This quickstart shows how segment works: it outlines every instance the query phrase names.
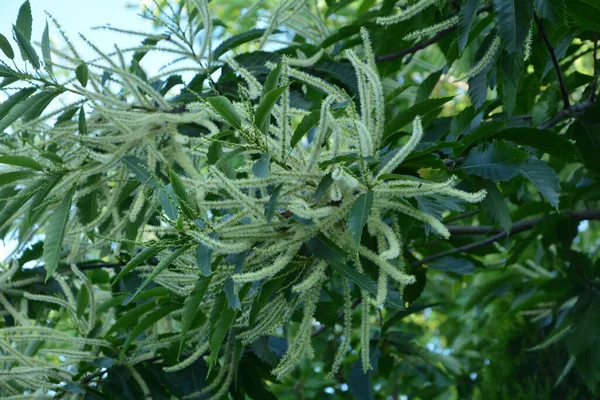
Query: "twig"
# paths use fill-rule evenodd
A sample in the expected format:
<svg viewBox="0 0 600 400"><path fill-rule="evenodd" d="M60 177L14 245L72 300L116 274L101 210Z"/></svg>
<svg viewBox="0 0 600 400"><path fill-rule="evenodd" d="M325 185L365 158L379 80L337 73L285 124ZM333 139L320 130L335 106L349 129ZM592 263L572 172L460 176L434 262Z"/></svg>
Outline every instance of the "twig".
<svg viewBox="0 0 600 400"><path fill-rule="evenodd" d="M410 47L396 52L383 55L376 57L375 60L377 62L382 62L397 59L416 52L425 48L437 42L457 29L457 26L453 26L439 32L431 38L418 43ZM489 11L493 8L492 3L484 5L477 10L477 14Z"/></svg>
<svg viewBox="0 0 600 400"><path fill-rule="evenodd" d="M478 248L486 246L503 238L508 237L527 230L531 229L536 225L542 221L544 217L538 217L529 219L518 221L512 225L509 233L499 229L495 229L491 226L446 226L452 234L495 234L488 238L459 247L431 255L415 262L411 265L419 265L435 259L443 257L451 254L468 252ZM582 210L580 211L566 211L562 213L578 220L600 220L600 210Z"/></svg>
<svg viewBox="0 0 600 400"><path fill-rule="evenodd" d="M597 54L598 52L598 31L594 29L594 36L593 43L594 41L593 47L594 45L593 52L593 78L592 87L591 102L595 102L596 98L596 94L598 81L597 64L598 60Z"/></svg>
<svg viewBox="0 0 600 400"><path fill-rule="evenodd" d="M310 335L313 337L317 336L321 334L328 329L327 325L324 324L322 325ZM357 307L361 302L362 301L362 297L358 297L354 302L351 307L353 309ZM338 320L340 320L344 319L345 314L343 311L338 314Z"/></svg>
<svg viewBox="0 0 600 400"><path fill-rule="evenodd" d="M541 17L534 13L534 18L538 26L540 35L542 37L550 55L551 60L558 78L560 89L563 99L564 105L563 109L568 109L571 107L570 102L569 95L560 66L553 47L544 29L543 25L543 21Z"/></svg>
<svg viewBox="0 0 600 400"><path fill-rule="evenodd" d="M574 104L567 109L564 109L560 111L553 117L548 121L542 124L537 128L542 129L546 129L550 128L554 126L563 120L580 113L594 104L594 102L591 98Z"/></svg>

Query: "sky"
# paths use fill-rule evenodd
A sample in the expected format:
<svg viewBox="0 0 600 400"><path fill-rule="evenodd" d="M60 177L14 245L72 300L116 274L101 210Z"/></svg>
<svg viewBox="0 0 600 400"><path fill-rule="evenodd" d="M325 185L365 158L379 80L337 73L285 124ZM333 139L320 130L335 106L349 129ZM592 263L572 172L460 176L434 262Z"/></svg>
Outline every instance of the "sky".
<svg viewBox="0 0 600 400"><path fill-rule="evenodd" d="M95 57L95 53L79 39L78 33L82 33L103 50L111 50L114 43L118 43L120 48L131 47L140 43L140 38L123 35L103 30L92 30L91 27L109 24L116 27L148 32L153 32L152 23L136 15L141 9L142 0L30 0L33 18L33 28L32 39L33 43L39 43L45 26L46 18L45 10L51 14L60 24L83 58L90 59ZM0 32L7 37L16 51L16 45L12 40L12 26L15 22L23 0L0 0ZM4 242L0 240L0 260L5 260L17 243L11 240ZM49 21L51 41L62 46L63 43L56 28ZM153 65L150 58L144 66L156 70L159 65ZM20 59L20 55L16 55L14 59Z"/></svg>
<svg viewBox="0 0 600 400"><path fill-rule="evenodd" d="M91 30L91 26L99 26L107 24L118 27L148 31L152 30L152 24L136 15L141 9L142 0L30 0L33 18L33 28L32 41L37 42L41 41L41 36L45 26L46 16L45 11L51 14L61 24L62 28L75 43L78 48L82 50L82 54L93 54L82 45L76 33L82 33L95 43L102 43L104 48L110 48L116 41L122 47L138 44L139 39L107 32L103 30ZM12 35L12 26L15 22L18 12L24 0L0 0L0 32L10 39ZM55 27L50 24L50 40L59 38Z"/></svg>

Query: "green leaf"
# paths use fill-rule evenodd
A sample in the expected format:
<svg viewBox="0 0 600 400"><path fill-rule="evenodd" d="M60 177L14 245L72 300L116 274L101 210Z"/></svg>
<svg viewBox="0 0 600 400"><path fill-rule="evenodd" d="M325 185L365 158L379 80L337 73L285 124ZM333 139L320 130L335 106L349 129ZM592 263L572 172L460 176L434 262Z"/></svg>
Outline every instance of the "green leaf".
<svg viewBox="0 0 600 400"><path fill-rule="evenodd" d="M56 126L63 123L70 122L72 121L72 119L79 110L79 108L75 107L71 107L73 108L68 109L59 115L56 120L55 126Z"/></svg>
<svg viewBox="0 0 600 400"><path fill-rule="evenodd" d="M40 188L38 187L47 181L44 180L38 180L29 184L29 185L22 189L4 205L0 210L0 229L3 229L7 223L17 212L36 192Z"/></svg>
<svg viewBox="0 0 600 400"><path fill-rule="evenodd" d="M135 339L146 330L163 318L180 308L180 305L176 303L171 303L149 313L141 320L136 324L134 328L129 335L121 350L121 356L123 356L128 348Z"/></svg>
<svg viewBox="0 0 600 400"><path fill-rule="evenodd" d="M0 49L10 60L14 59L14 52L10 43L6 37L4 35L0 34Z"/></svg>
<svg viewBox="0 0 600 400"><path fill-rule="evenodd" d="M582 29L593 30L600 30L600 5L594 0L569 0L567 10L568 14L575 20Z"/></svg>
<svg viewBox="0 0 600 400"><path fill-rule="evenodd" d="M215 299L209 320L209 332L210 354L207 361L209 368L209 373L212 368L218 359L220 348L232 322L233 322L236 312L227 306L226 298L224 292Z"/></svg>
<svg viewBox="0 0 600 400"><path fill-rule="evenodd" d="M260 158L253 164L252 169L254 175L258 178L266 178L268 175L271 157L271 154L262 154Z"/></svg>
<svg viewBox="0 0 600 400"><path fill-rule="evenodd" d="M177 200L174 192L170 183L163 188L160 188L158 198L159 198L159 202L169 219L173 220L177 220L178 216Z"/></svg>
<svg viewBox="0 0 600 400"><path fill-rule="evenodd" d="M249 30L233 36L227 39L220 44L213 52L213 59L218 59L222 55L229 50L262 37L266 29L251 29Z"/></svg>
<svg viewBox="0 0 600 400"><path fill-rule="evenodd" d="M578 148L564 136L551 131L532 128L510 128L498 132L494 137L500 139L511 141L520 145L524 145L532 147L559 159L569 162L575 162L578 158Z"/></svg>
<svg viewBox="0 0 600 400"><path fill-rule="evenodd" d="M25 156L0 156L0 164L5 164L19 166L39 171L43 171L44 167L36 161L29 157Z"/></svg>
<svg viewBox="0 0 600 400"><path fill-rule="evenodd" d="M217 114L218 114L230 125L234 128L239 130L242 126L241 122L241 118L228 98L221 96L214 97L209 97L205 99L211 106Z"/></svg>
<svg viewBox="0 0 600 400"><path fill-rule="evenodd" d="M38 93L32 97L28 98L22 105L27 109L22 115L22 121L27 122L39 117L42 113L52 101L64 91L60 90L58 91L42 91Z"/></svg>
<svg viewBox="0 0 600 400"><path fill-rule="evenodd" d="M44 62L45 68L50 75L53 75L53 71L50 46L49 31L48 23L46 22L45 28L42 37L41 45L42 47L42 55Z"/></svg>
<svg viewBox="0 0 600 400"><path fill-rule="evenodd" d="M84 314L86 308L89 302L89 293L86 285L82 285L77 295L76 310L76 314L78 318L81 318Z"/></svg>
<svg viewBox="0 0 600 400"><path fill-rule="evenodd" d="M547 163L536 158L532 158L521 165L520 173L529 180L552 206L558 209L560 188L558 175L556 173Z"/></svg>
<svg viewBox="0 0 600 400"><path fill-rule="evenodd" d="M304 136L309 130L319 122L320 116L320 110L316 110L303 117L300 123L295 130L290 141L290 147L294 148L297 144Z"/></svg>
<svg viewBox="0 0 600 400"><path fill-rule="evenodd" d="M181 353L186 335L190 328L198 313L201 312L200 307L202 300L211 280L211 277L206 277L200 276L196 282L194 288L188 297L185 299L183 307L181 325L181 338L179 350L179 354Z"/></svg>
<svg viewBox="0 0 600 400"><path fill-rule="evenodd" d="M482 187L487 191L487 195L481 203L482 211L496 224L503 228L508 234L511 230L512 222L506 202L501 193L495 184L491 182L488 182Z"/></svg>
<svg viewBox="0 0 600 400"><path fill-rule="evenodd" d="M81 106L79 111L78 124L78 128L81 135L87 135L88 131L85 113L84 107L82 106Z"/></svg>
<svg viewBox="0 0 600 400"><path fill-rule="evenodd" d="M141 264L146 261L159 252L163 249L163 246L153 245L143 250L130 260L118 274L111 284L111 287L125 275Z"/></svg>
<svg viewBox="0 0 600 400"><path fill-rule="evenodd" d="M454 97L444 97L442 98L428 99L414 105L408 109L400 112L389 122L384 126L384 137L388 137L401 129L405 126L413 122L414 118L418 115L425 116L428 114L437 112L444 104L454 99Z"/></svg>
<svg viewBox="0 0 600 400"><path fill-rule="evenodd" d="M501 75L502 87L502 91L503 109L507 116L511 117L515 109L517 97L517 93L519 86L519 82L523 73L523 63L520 57L508 56L507 52L503 52L500 58L499 69L499 75Z"/></svg>
<svg viewBox="0 0 600 400"><path fill-rule="evenodd" d="M582 156L585 166L588 170L596 175L600 175L600 147L600 135L598 134L600 127L600 122L595 121L587 117L574 123L573 123L569 132L575 140L578 148Z"/></svg>
<svg viewBox="0 0 600 400"><path fill-rule="evenodd" d="M5 122L4 119L8 116L10 112L15 106L23 101L33 94L36 90L36 88L26 88L20 90L11 96L0 104L0 132L2 131L16 120L22 114L19 114L15 117L6 118L11 122Z"/></svg>
<svg viewBox="0 0 600 400"><path fill-rule="evenodd" d="M358 196L351 209L347 227L357 247L360 243L363 229L367 221L373 204L373 192L369 191Z"/></svg>
<svg viewBox="0 0 600 400"><path fill-rule="evenodd" d="M76 68L75 72L77 80L78 80L83 87L86 87L88 82L89 74L88 67L86 63L80 63Z"/></svg>
<svg viewBox="0 0 600 400"><path fill-rule="evenodd" d="M528 153L519 149L507 142L503 141L498 141L490 143L486 143L472 149L460 167L467 173L473 175L477 175L495 182L508 180L520 173L521 162L527 158Z"/></svg>
<svg viewBox="0 0 600 400"><path fill-rule="evenodd" d="M279 81L281 75L282 69L282 65L284 65L280 63L269 73L265 81L263 88L263 96L265 95L270 91L278 87Z"/></svg>
<svg viewBox="0 0 600 400"><path fill-rule="evenodd" d="M24 179L28 178L34 175L35 174L31 171L26 171L21 170L17 171L14 171L0 174L0 186L2 186Z"/></svg>
<svg viewBox="0 0 600 400"><path fill-rule="evenodd" d="M455 273L461 275L466 275L474 273L475 268L474 264L470 261L466 259L446 256L444 257L429 261L427 264L430 268L437 270Z"/></svg>
<svg viewBox="0 0 600 400"><path fill-rule="evenodd" d="M139 293L160 273L169 266L186 251L189 249L189 246L183 246L165 256L165 257L161 259L157 266L155 266L151 273L138 288L132 297L129 301L131 301L136 298Z"/></svg>
<svg viewBox="0 0 600 400"><path fill-rule="evenodd" d="M323 196L329 188L333 182L333 179L331 173L328 173L322 178L317 187L315 193L315 201L319 201Z"/></svg>
<svg viewBox="0 0 600 400"><path fill-rule="evenodd" d="M573 332L567 340L567 343L571 354L577 356L585 351L598 340L598 333L600 330L600 297L594 292L587 290L579 296L578 300L573 309L575 322Z"/></svg>
<svg viewBox="0 0 600 400"><path fill-rule="evenodd" d="M307 241L306 246L310 253L316 257L323 260L333 262L343 263L348 255L345 251L323 234L320 233Z"/></svg>
<svg viewBox="0 0 600 400"><path fill-rule="evenodd" d="M466 0L462 2L459 13L458 37L459 45L459 50L462 55L462 51L463 52L467 45L470 31L477 14L478 3L481 1L477 0Z"/></svg>
<svg viewBox="0 0 600 400"><path fill-rule="evenodd" d="M212 273L211 264L213 249L202 243L199 243L196 249L196 257L197 265L201 273L205 276L210 276Z"/></svg>
<svg viewBox="0 0 600 400"><path fill-rule="evenodd" d="M513 53L521 54L523 49L523 45L529 32L533 9L533 0L493 0L496 15L497 27L503 46L507 49L509 53Z"/></svg>
<svg viewBox="0 0 600 400"><path fill-rule="evenodd" d="M564 0L535 0L534 5L537 12L543 19L548 20L555 23L564 23L566 19L566 9L565 5Z"/></svg>
<svg viewBox="0 0 600 400"><path fill-rule="evenodd" d="M269 224L273 217L275 212L278 205L278 198L281 190L283 186L283 182L274 188L271 194L269 201L265 205L265 216Z"/></svg>
<svg viewBox="0 0 600 400"><path fill-rule="evenodd" d="M39 57L27 38L24 35L17 27L13 27L13 31L17 42L21 51L22 57L25 61L29 61L36 70L40 68L40 64Z"/></svg>
<svg viewBox="0 0 600 400"><path fill-rule="evenodd" d="M179 176L171 169L169 172L169 177L174 194L176 195L183 212L186 217L192 220L196 219L196 209L193 202L188 193L183 182Z"/></svg>
<svg viewBox="0 0 600 400"><path fill-rule="evenodd" d="M256 109L254 122L256 127L264 134L268 134L268 131L270 123L271 114L271 110L275 103L288 87L290 85L286 85L271 90L263 95Z"/></svg>
<svg viewBox="0 0 600 400"><path fill-rule="evenodd" d="M136 176L139 181L143 184L149 183L151 185L155 187L159 187L158 183L155 178L151 175L149 171L149 167L142 161L138 158L134 156L126 156L121 159L125 164Z"/></svg>
<svg viewBox="0 0 600 400"><path fill-rule="evenodd" d="M423 101L428 99L435 87L438 83L441 76L445 68L442 68L437 71L432 73L425 79L421 82L418 88L417 93L415 100L416 103Z"/></svg>
<svg viewBox="0 0 600 400"><path fill-rule="evenodd" d="M364 274L357 271L345 263L341 262L330 262L330 264L334 270L341 276L352 281L359 287L363 290L375 297L377 294L377 283L368 276Z"/></svg>
<svg viewBox="0 0 600 400"><path fill-rule="evenodd" d="M458 152L456 156L460 156L467 148L473 144L478 142L483 139L496 134L500 129L506 125L506 123L501 121L492 121L490 122L485 122L481 124L473 131L472 131L465 136L461 136L459 140L462 146Z"/></svg>
<svg viewBox="0 0 600 400"><path fill-rule="evenodd" d="M45 229L45 238L43 248L43 258L45 263L46 275L46 280L52 276L58 266L63 241L69 216L69 212L71 205L73 195L76 187L72 187L65 195L62 201L56 210L51 214L48 224Z"/></svg>
<svg viewBox="0 0 600 400"><path fill-rule="evenodd" d="M142 315L146 314L157 306L156 302L152 301L147 302L143 303L122 314L120 318L114 323L106 333L105 337L109 337L113 332L117 332L127 327L136 323Z"/></svg>
<svg viewBox="0 0 600 400"><path fill-rule="evenodd" d="M32 35L32 16L31 7L29 1L27 0L21 6L18 13L16 24L15 26L20 30L29 43L31 39Z"/></svg>

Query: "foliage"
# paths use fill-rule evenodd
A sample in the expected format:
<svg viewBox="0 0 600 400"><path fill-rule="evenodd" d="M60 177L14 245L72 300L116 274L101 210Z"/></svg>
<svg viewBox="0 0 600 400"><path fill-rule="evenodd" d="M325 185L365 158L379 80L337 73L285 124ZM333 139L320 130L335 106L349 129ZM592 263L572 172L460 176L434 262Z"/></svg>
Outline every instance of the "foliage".
<svg viewBox="0 0 600 400"><path fill-rule="evenodd" d="M396 1L278 1L218 3L201 0L157 2L142 13L161 33L144 33L108 26L104 28L142 38L140 46L106 52L81 36L98 57L85 60L50 14L37 49L29 1L21 7L10 39L0 35L2 89L7 97L0 107L0 235L19 244L0 269L0 394L1 398L46 397L89 399L138 398L322 398L326 392L341 398L503 399L508 398L594 398L600 390L600 260L598 250L600 127L597 50L600 7L592 0ZM164 53L167 65L151 77L143 64L149 52ZM57 33L66 47L51 45Z"/></svg>

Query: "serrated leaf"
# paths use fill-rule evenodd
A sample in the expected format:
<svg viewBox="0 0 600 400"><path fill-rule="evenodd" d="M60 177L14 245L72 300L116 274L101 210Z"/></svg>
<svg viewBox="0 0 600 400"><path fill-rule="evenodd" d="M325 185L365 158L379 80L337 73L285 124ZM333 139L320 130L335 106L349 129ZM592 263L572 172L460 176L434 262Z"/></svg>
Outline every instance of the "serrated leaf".
<svg viewBox="0 0 600 400"><path fill-rule="evenodd" d="M32 34L32 20L33 22L31 8L29 1L27 0L21 6L19 10L15 26L21 31L28 42L31 40Z"/></svg>
<svg viewBox="0 0 600 400"><path fill-rule="evenodd" d="M348 255L345 251L327 237L321 233L306 241L306 246L310 253L316 257L323 260L333 262L343 263Z"/></svg>
<svg viewBox="0 0 600 400"><path fill-rule="evenodd" d="M330 264L334 270L341 276L355 283L359 287L363 290L375 297L376 297L377 293L377 283L372 279L368 276L364 274L357 271L345 263L341 262L330 262Z"/></svg>
<svg viewBox="0 0 600 400"><path fill-rule="evenodd" d="M159 186L155 178L150 174L149 169L145 163L138 158L134 156L126 156L121 159L126 165L136 176L139 181L143 184L149 183L151 185L155 187Z"/></svg>
<svg viewBox="0 0 600 400"><path fill-rule="evenodd" d="M53 75L53 70L52 63L50 46L49 31L48 23L46 22L45 28L42 37L41 45L42 49L42 55L44 62L44 66L47 71L50 75Z"/></svg>
<svg viewBox="0 0 600 400"><path fill-rule="evenodd" d="M169 172L169 177L171 184L172 189L179 200L179 205L181 206L182 210L186 217L192 220L196 218L196 210L194 204L187 191L183 182L179 176L171 169Z"/></svg>
<svg viewBox="0 0 600 400"><path fill-rule="evenodd" d="M483 187L487 191L487 195L481 203L481 206L485 214L496 224L503 228L508 234L511 230L512 222L506 202L496 185L490 182L487 182Z"/></svg>
<svg viewBox="0 0 600 400"><path fill-rule="evenodd" d="M195 319L198 312L200 312L200 305L211 280L211 277L206 277L200 276L196 282L194 288L185 300L182 313L181 338L179 350L179 353L181 353L186 336L192 323Z"/></svg>
<svg viewBox="0 0 600 400"><path fill-rule="evenodd" d="M323 196L332 184L333 183L333 179L331 173L328 173L322 178L317 187L315 193L315 201L319 201Z"/></svg>
<svg viewBox="0 0 600 400"><path fill-rule="evenodd" d="M506 123L502 121L492 121L488 122L485 122L481 124L474 130L469 133L465 136L460 136L459 143L463 146L457 151L457 156L461 155L463 151L473 144L481 140L485 139L489 136L495 135L500 129L506 125Z"/></svg>
<svg viewBox="0 0 600 400"><path fill-rule="evenodd" d="M567 11L570 17L572 17L582 29L593 30L600 30L600 5L594 0L569 0Z"/></svg>
<svg viewBox="0 0 600 400"><path fill-rule="evenodd" d="M280 63L268 74L263 87L263 95L265 95L270 91L278 87L279 82L282 70L283 64Z"/></svg>
<svg viewBox="0 0 600 400"><path fill-rule="evenodd" d="M218 114L230 125L236 129L241 129L241 118L235 109L232 103L226 97L222 96L218 96L214 97L209 97L205 99L211 106L217 114Z"/></svg>
<svg viewBox="0 0 600 400"><path fill-rule="evenodd" d="M263 95L256 109L254 122L256 127L264 134L268 134L269 125L270 125L271 110L275 103L288 87L290 85L286 85L271 90Z"/></svg>
<svg viewBox="0 0 600 400"><path fill-rule="evenodd" d="M78 107L73 107L69 109L68 109L59 115L56 120L55 126L56 126L63 123L70 122L72 121L72 119L75 115L79 109Z"/></svg>
<svg viewBox="0 0 600 400"><path fill-rule="evenodd" d="M316 110L305 116L304 116L300 123L296 128L292 137L290 141L290 147L293 149L309 130L319 122L320 116L320 110Z"/></svg>
<svg viewBox="0 0 600 400"><path fill-rule="evenodd" d="M495 142L482 144L472 149L461 165L461 167L466 173L479 176L496 182L501 181L507 181L520 173L521 162L527 158L528 153L519 149L507 142L503 141L497 141Z"/></svg>
<svg viewBox="0 0 600 400"><path fill-rule="evenodd" d="M20 180L28 178L34 175L35 174L31 171L27 171L22 170L18 171L13 171L5 173L0 174L0 187Z"/></svg>
<svg viewBox="0 0 600 400"><path fill-rule="evenodd" d="M205 276L210 276L212 273L211 264L213 249L202 243L199 243L196 249L196 257L197 265L201 273Z"/></svg>
<svg viewBox="0 0 600 400"><path fill-rule="evenodd" d="M559 194L560 190L558 174L545 162L536 158L530 158L529 160L521 165L520 173L530 181L551 205L557 209L559 204Z"/></svg>
<svg viewBox="0 0 600 400"><path fill-rule="evenodd" d="M177 200L174 192L170 183L163 188L159 188L159 202L169 219L173 220L177 220L178 216Z"/></svg>
<svg viewBox="0 0 600 400"><path fill-rule="evenodd" d="M528 34L533 10L533 0L493 0L494 6L496 13L497 28L502 42L503 47L507 49L509 53L516 53L521 54L525 40Z"/></svg>
<svg viewBox="0 0 600 400"><path fill-rule="evenodd" d="M76 314L78 318L81 318L84 314L86 308L89 302L89 295L88 290L86 285L82 285L77 295L76 308Z"/></svg>
<svg viewBox="0 0 600 400"><path fill-rule="evenodd" d="M86 87L88 82L89 77L89 73L87 64L85 63L80 63L76 68L75 72L77 80L78 80L83 87Z"/></svg>
<svg viewBox="0 0 600 400"><path fill-rule="evenodd" d="M52 276L58 266L63 241L69 216L69 212L71 205L73 195L76 187L72 187L65 195L57 209L53 212L45 228L45 238L43 248L43 258L45 263L46 275L46 280Z"/></svg>
<svg viewBox="0 0 600 400"><path fill-rule="evenodd" d="M271 157L271 154L262 154L260 158L253 164L252 169L254 175L258 178L266 178L268 175Z"/></svg>
<svg viewBox="0 0 600 400"><path fill-rule="evenodd" d="M138 321L141 316L147 313L156 307L156 302L152 301L149 301L136 306L121 315L111 327L110 327L105 336L108 337L114 332L117 332L129 326L134 324Z"/></svg>
<svg viewBox="0 0 600 400"><path fill-rule="evenodd" d="M10 60L14 59L14 52L10 43L6 37L4 35L0 34L0 49Z"/></svg>
<svg viewBox="0 0 600 400"><path fill-rule="evenodd" d="M572 136L575 140L577 146L582 156L585 167L594 174L600 175L600 135L597 133L600 128L600 123L586 117L573 123L569 131Z"/></svg>
<svg viewBox="0 0 600 400"><path fill-rule="evenodd" d="M35 194L41 184L42 185L46 180L38 180L31 183L20 191L6 203L5 203L0 211L0 229L3 229L7 223L28 200Z"/></svg>
<svg viewBox="0 0 600 400"><path fill-rule="evenodd" d="M244 32L233 36L229 38L224 41L214 50L213 54L213 58L216 60L222 55L229 50L262 37L262 36L265 31L265 29L251 29Z"/></svg>
<svg viewBox="0 0 600 400"><path fill-rule="evenodd" d="M79 111L78 124L78 128L81 135L87 135L88 131L87 127L87 123L85 113L84 107L82 106L81 106Z"/></svg>
<svg viewBox="0 0 600 400"><path fill-rule="evenodd" d="M476 16L477 12L478 5L480 1L478 0L466 0L462 2L459 13L458 38L459 46L459 50L462 55L462 51L463 52L467 45L470 31Z"/></svg>
<svg viewBox="0 0 600 400"><path fill-rule="evenodd" d="M442 98L428 99L414 105L408 109L400 112L390 121L384 126L384 138L390 136L412 122L417 115L425 116L430 113L436 112L438 110L446 103L454 99L454 97L444 97Z"/></svg>
<svg viewBox="0 0 600 400"><path fill-rule="evenodd" d="M123 356L128 348L135 339L146 330L163 318L180 308L180 305L176 303L171 303L149 313L135 325L134 329L130 332L128 337L121 350L121 355Z"/></svg>
<svg viewBox="0 0 600 400"><path fill-rule="evenodd" d="M134 300L141 291L160 273L169 266L186 251L189 249L189 246L183 246L172 252L168 254L163 258L160 261L153 269L149 276L147 276L143 283L139 287L129 301Z"/></svg>
<svg viewBox="0 0 600 400"><path fill-rule="evenodd" d="M2 131L18 118L22 114L19 114L15 117L7 117L12 109L18 104L25 100L35 92L37 88L26 88L20 90L11 96L0 104L0 125L3 128L0 128L0 132ZM11 121L7 123L4 121L5 117Z"/></svg>
<svg viewBox="0 0 600 400"><path fill-rule="evenodd" d="M27 109L22 115L22 121L27 122L39 117L42 113L54 99L62 93L62 89L58 91L42 91L31 97L26 100L22 105Z"/></svg>
<svg viewBox="0 0 600 400"><path fill-rule="evenodd" d="M118 274L111 284L111 286L117 282L125 275L141 264L146 261L159 252L164 248L158 245L154 245L149 247L148 247L143 250L130 260Z"/></svg>
<svg viewBox="0 0 600 400"><path fill-rule="evenodd" d="M548 20L555 23L565 23L566 11L564 0L535 0L534 3L535 8L540 16L544 19Z"/></svg>
<svg viewBox="0 0 600 400"><path fill-rule="evenodd" d="M369 191L358 196L351 209L347 226L355 244L358 246L360 244L363 228L367 221L373 204L373 200L374 196L372 191Z"/></svg>
<svg viewBox="0 0 600 400"><path fill-rule="evenodd" d="M474 272L475 268L474 264L469 260L461 258L447 256L430 261L427 263L430 268L442 271L455 273L461 275L465 275L470 274Z"/></svg>
<svg viewBox="0 0 600 400"><path fill-rule="evenodd" d="M225 280L224 285L224 291L227 299L228 305L231 309L237 310L241 308L241 304L238 296L235 289L235 285L233 279L230 277Z"/></svg>
<svg viewBox="0 0 600 400"><path fill-rule="evenodd" d="M432 73L423 80L420 84L417 90L417 94L415 100L416 104L417 103L428 99L438 82L445 68L442 68Z"/></svg>
<svg viewBox="0 0 600 400"><path fill-rule="evenodd" d="M507 140L522 145L532 147L559 159L570 162L575 162L578 158L578 151L575 145L569 141L566 137L551 131L532 128L511 128L500 131L494 135L495 138Z"/></svg>
<svg viewBox="0 0 600 400"><path fill-rule="evenodd" d="M507 116L511 117L515 109L519 82L523 73L523 63L520 57L508 56L507 53L503 52L500 58L499 69L498 73L501 75L502 83L502 91L503 109Z"/></svg>
<svg viewBox="0 0 600 400"><path fill-rule="evenodd" d="M209 339L210 345L210 354L207 361L209 368L209 372L215 364L219 356L220 348L227 333L236 315L236 311L228 307L223 303L218 318L214 324L212 334ZM211 309L211 314L213 313Z"/></svg>
<svg viewBox="0 0 600 400"><path fill-rule="evenodd" d="M36 70L40 68L40 64L39 57L27 38L24 35L17 27L13 27L13 31L17 42L22 53L22 57L25 61L29 61Z"/></svg>
<svg viewBox="0 0 600 400"><path fill-rule="evenodd" d="M271 194L269 201L265 205L265 216L269 224L273 217L275 212L278 205L278 200L280 192L283 186L283 182L274 188Z"/></svg>
<svg viewBox="0 0 600 400"><path fill-rule="evenodd" d="M36 161L29 157L25 156L0 156L0 164L4 164L18 166L35 170L41 171L45 168Z"/></svg>

